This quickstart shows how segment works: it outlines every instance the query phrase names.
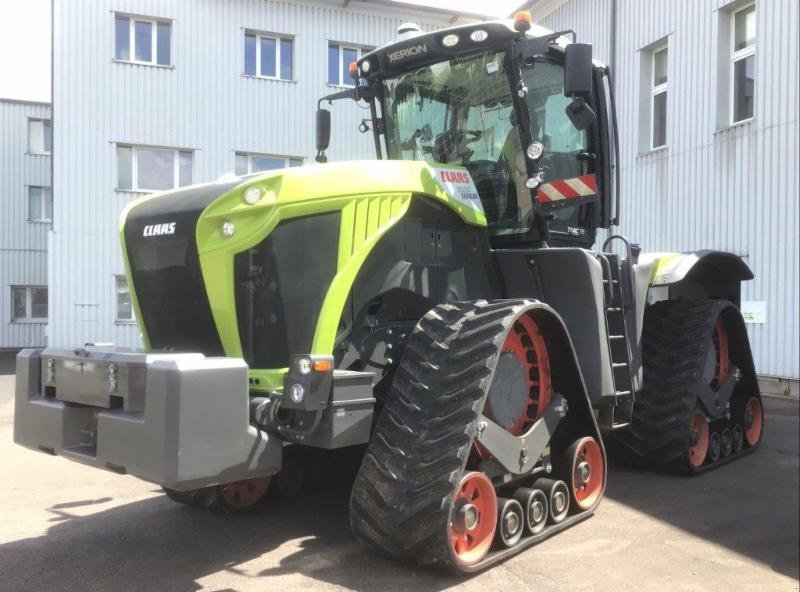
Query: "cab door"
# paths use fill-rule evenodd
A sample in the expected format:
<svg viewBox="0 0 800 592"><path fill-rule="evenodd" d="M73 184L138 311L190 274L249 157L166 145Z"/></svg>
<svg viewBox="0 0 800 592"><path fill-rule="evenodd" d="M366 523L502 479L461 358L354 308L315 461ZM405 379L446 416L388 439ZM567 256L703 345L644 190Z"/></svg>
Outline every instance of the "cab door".
<svg viewBox="0 0 800 592"><path fill-rule="evenodd" d="M598 174L599 159L595 147L602 143L597 133L600 127L597 121L587 130L578 130L566 114L566 109L572 100L564 95L564 68L561 56L548 54L537 58L522 72L528 91L527 100L531 139L542 143L545 149L538 164L543 172L542 181L537 190L539 200L549 219L550 246L577 246L589 248L593 245L602 207L598 204L604 176ZM590 104L597 111L593 99Z"/></svg>

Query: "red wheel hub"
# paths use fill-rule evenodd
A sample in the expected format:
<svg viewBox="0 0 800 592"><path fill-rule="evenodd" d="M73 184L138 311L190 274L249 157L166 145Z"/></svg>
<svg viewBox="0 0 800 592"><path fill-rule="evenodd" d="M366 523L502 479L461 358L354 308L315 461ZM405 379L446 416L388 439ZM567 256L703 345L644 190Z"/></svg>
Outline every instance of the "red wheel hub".
<svg viewBox="0 0 800 592"><path fill-rule="evenodd" d="M763 424L763 408L759 397L751 397L748 401L745 407L744 418L744 433L746 442L751 446L755 445L760 441Z"/></svg>
<svg viewBox="0 0 800 592"><path fill-rule="evenodd" d="M478 472L469 472L463 476L455 492L449 530L451 546L456 559L463 565L470 565L479 562L489 550L495 533L497 517L497 499L493 484L485 474Z"/></svg>
<svg viewBox="0 0 800 592"><path fill-rule="evenodd" d="M504 342L501 352L512 354L522 366L527 382L527 396L517 418L508 429L511 434L518 435L525 431L531 424L542 416L550 403L551 393L551 376L548 351L544 338L534 320L529 315L523 315L516 319Z"/></svg>
<svg viewBox="0 0 800 592"><path fill-rule="evenodd" d="M243 509L251 506L257 503L265 494L271 482L271 476L266 477L251 479L220 485L220 492L225 502L231 507L238 509Z"/></svg>
<svg viewBox="0 0 800 592"><path fill-rule="evenodd" d="M713 340L715 351L715 372L711 383L711 387L716 390L727 381L730 373L729 345L727 331L723 322L722 318L718 318L714 328Z"/></svg>
<svg viewBox="0 0 800 592"><path fill-rule="evenodd" d="M571 473L573 498L578 508L585 510L593 508L600 501L603 491L605 466L601 447L593 437L583 437L572 446Z"/></svg>
<svg viewBox="0 0 800 592"><path fill-rule="evenodd" d="M690 440L688 450L689 461L692 467L699 468L705 461L708 453L709 445L709 427L707 419L704 413L698 410L693 415L690 421Z"/></svg>

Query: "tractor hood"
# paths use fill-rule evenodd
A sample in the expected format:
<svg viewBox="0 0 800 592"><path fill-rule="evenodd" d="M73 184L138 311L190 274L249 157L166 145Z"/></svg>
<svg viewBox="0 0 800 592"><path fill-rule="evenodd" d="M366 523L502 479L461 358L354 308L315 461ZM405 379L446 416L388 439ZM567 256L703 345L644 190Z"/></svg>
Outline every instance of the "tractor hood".
<svg viewBox="0 0 800 592"><path fill-rule="evenodd" d="M486 218L475 186L468 172L461 167L404 161L354 161L289 168L176 190L143 198L130 205L121 219L121 236L133 305L147 348L202 352L208 355L243 356L257 368L285 368L287 352L329 352L332 346L340 311L356 274L379 238L403 217L413 199L430 199L452 209L468 226L486 227ZM262 318L252 318L252 293L271 288L275 296L263 295L258 306L271 311ZM276 327L249 344L243 335L252 333L252 326L275 323Z"/></svg>

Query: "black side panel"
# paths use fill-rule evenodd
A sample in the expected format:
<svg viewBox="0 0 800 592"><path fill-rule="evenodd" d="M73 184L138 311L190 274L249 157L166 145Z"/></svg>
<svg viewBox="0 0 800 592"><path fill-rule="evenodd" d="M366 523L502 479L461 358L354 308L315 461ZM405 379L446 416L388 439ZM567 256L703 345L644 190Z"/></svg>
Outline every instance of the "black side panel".
<svg viewBox="0 0 800 592"><path fill-rule="evenodd" d="M238 325L244 357L250 366L262 369L287 367L291 355L310 351L322 304L331 282L336 272L341 212L333 212L282 221L259 245L235 256L235 288Z"/></svg>
<svg viewBox="0 0 800 592"><path fill-rule="evenodd" d="M383 363L390 358L397 360L398 335L407 334L424 314L439 303L462 300L489 299L499 297L499 283L490 253L486 229L468 225L449 208L424 196L414 196L405 216L383 235L358 273L350 294L349 305L343 315L334 355L339 368L379 370L385 374L392 367Z"/></svg>
<svg viewBox="0 0 800 592"><path fill-rule="evenodd" d="M359 272L352 290L353 306L356 322L367 313L367 305L379 298L381 307L374 311L376 318L386 320L417 320L432 307L441 302L498 297L498 285L490 256L486 230L468 225L450 209L424 197L414 197L406 215L382 237Z"/></svg>
<svg viewBox="0 0 800 592"><path fill-rule="evenodd" d="M546 248L530 250L497 250L495 254L501 273L507 298L534 298L542 300L551 306L561 315L568 330L579 361L590 399L596 404L602 396L613 394L614 390L612 379L604 309L602 269L596 259L586 250L574 248Z"/></svg>
<svg viewBox="0 0 800 592"><path fill-rule="evenodd" d="M125 222L124 233L131 274L144 326L152 348L200 352L210 356L225 355L212 316L200 267L195 235L197 220L204 209L218 197L237 186L242 181L238 180L232 183L204 185L174 192L145 201L130 211ZM173 234L145 234L145 227L174 224Z"/></svg>

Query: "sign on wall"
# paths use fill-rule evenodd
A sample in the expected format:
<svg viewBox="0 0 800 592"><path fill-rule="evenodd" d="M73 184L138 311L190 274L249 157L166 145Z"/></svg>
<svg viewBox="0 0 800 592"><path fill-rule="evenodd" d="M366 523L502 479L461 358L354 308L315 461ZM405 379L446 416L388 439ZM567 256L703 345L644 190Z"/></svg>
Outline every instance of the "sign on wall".
<svg viewBox="0 0 800 592"><path fill-rule="evenodd" d="M766 324L766 301L742 301L741 306L741 312L746 323L755 324Z"/></svg>

